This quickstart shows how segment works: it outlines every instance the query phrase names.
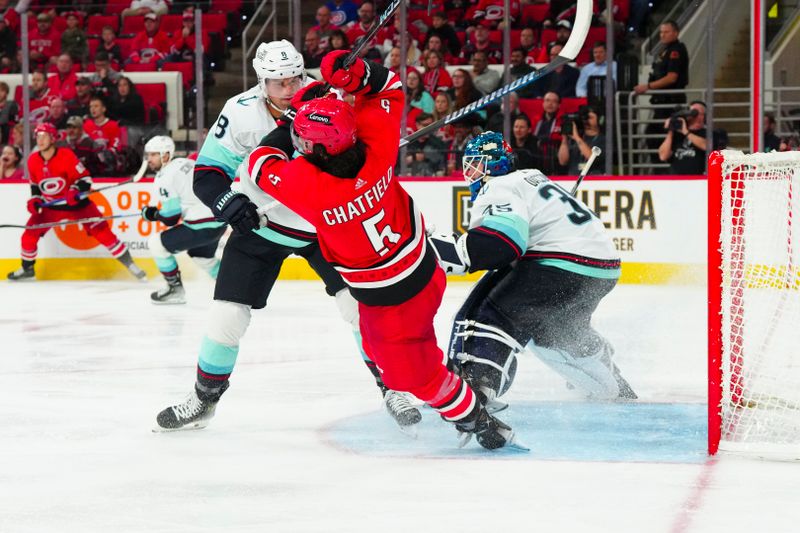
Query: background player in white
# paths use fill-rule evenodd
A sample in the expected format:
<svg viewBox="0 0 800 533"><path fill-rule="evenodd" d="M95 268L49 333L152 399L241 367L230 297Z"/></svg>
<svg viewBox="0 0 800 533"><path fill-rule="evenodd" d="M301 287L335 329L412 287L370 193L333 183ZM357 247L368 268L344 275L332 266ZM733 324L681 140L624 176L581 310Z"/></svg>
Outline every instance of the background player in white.
<svg viewBox="0 0 800 533"><path fill-rule="evenodd" d="M513 151L498 132L484 132L468 143L463 158L464 174L473 193L469 230L463 235L432 235L430 239L445 270L453 274L490 270L475 286L456 317L449 356L471 385L497 410L505 405L494 399L509 390L516 370L516 352L526 347L574 386L596 399L637 398L612 361L613 347L591 327L591 318L601 299L615 287L620 274L620 262L617 252L602 223L587 206L535 169L514 170Z"/></svg>
<svg viewBox="0 0 800 533"><path fill-rule="evenodd" d="M205 140L195 165L194 191L219 219L228 222L234 231L224 247L206 334L201 344L194 390L183 403L164 409L157 417L157 430L191 429L205 427L213 415L217 402L228 386L228 379L235 365L241 339L249 325L251 310L264 307L285 258L293 254L303 257L322 279L330 296L334 296L342 318L351 324L360 351L383 393L387 409L402 427L412 426L421 420L421 415L405 396L385 388L374 365L362 354L357 306L341 277L321 256L314 227L244 178L232 189L232 183L243 160L278 123L291 121L290 98L307 83L302 55L286 40L260 44L252 64L258 77L258 85L228 100ZM282 127L286 153L294 152L288 130ZM269 210L269 221L266 226L258 209Z"/></svg>
<svg viewBox="0 0 800 533"><path fill-rule="evenodd" d="M149 168L156 173L154 184L155 194L162 207L147 206L142 209L142 218L154 222L161 222L171 228L159 233L153 233L149 240L149 249L167 283L164 289L151 293L151 301L156 304L185 304L185 293L181 280L180 270L173 254L186 250L195 263L215 279L219 268L219 261L215 256L219 240L226 230L225 223L216 220L210 209L198 199L192 190L195 161L185 158L174 158L175 142L168 136L155 136L146 143L144 150Z"/></svg>

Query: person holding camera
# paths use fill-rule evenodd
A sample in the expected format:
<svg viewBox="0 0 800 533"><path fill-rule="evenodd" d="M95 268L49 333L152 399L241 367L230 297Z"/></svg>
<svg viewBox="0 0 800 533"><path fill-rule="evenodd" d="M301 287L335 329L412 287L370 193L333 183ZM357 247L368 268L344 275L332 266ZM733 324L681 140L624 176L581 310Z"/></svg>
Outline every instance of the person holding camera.
<svg viewBox="0 0 800 533"><path fill-rule="evenodd" d="M562 126L562 138L558 153L559 165L567 167L567 175L578 175L590 157L594 146L605 149L605 136L600 128L598 112L592 107L587 105L580 108L578 114L569 114L564 116ZM605 168L604 155L600 155L596 160L589 174L602 174Z"/></svg>
<svg viewBox="0 0 800 533"><path fill-rule="evenodd" d="M700 101L693 101L688 109L675 112L665 121L664 126L668 131L658 150L658 155L661 162L670 162L670 172L674 174L704 174L706 166L706 152L707 148L705 122L706 112L706 105Z"/></svg>

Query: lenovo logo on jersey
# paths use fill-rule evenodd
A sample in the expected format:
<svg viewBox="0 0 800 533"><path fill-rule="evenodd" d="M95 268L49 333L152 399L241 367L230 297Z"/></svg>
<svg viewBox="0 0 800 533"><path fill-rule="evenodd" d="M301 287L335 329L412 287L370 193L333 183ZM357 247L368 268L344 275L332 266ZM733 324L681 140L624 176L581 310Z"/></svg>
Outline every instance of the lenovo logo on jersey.
<svg viewBox="0 0 800 533"><path fill-rule="evenodd" d="M326 116L317 114L318 113L310 113L307 118L310 120L326 124L330 124L330 118Z"/></svg>
<svg viewBox="0 0 800 533"><path fill-rule="evenodd" d="M60 177L49 177L51 178L46 178L40 181L38 185L43 194L50 196L56 195L62 191L66 183L64 179Z"/></svg>

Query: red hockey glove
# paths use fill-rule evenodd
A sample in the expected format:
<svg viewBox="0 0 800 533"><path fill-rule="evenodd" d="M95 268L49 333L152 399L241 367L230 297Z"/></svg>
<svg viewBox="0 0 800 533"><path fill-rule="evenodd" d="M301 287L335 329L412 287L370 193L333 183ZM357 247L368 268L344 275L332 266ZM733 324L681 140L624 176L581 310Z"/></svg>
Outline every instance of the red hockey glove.
<svg viewBox="0 0 800 533"><path fill-rule="evenodd" d="M326 84L316 81L302 88L292 97L291 106L295 111L301 107L306 102L315 98L319 98L324 96L328 92L324 90Z"/></svg>
<svg viewBox="0 0 800 533"><path fill-rule="evenodd" d="M320 67L323 78L332 86L343 90L351 94L357 94L363 91L367 85L367 79L369 75L369 70L365 63L362 59L358 58L346 69L342 67L348 52L343 50L338 50L329 53L324 56Z"/></svg>
<svg viewBox="0 0 800 533"><path fill-rule="evenodd" d="M65 196L66 202L68 206L74 206L78 204L82 199L80 196L81 192L78 188L74 187L70 187L67 192Z"/></svg>
<svg viewBox="0 0 800 533"><path fill-rule="evenodd" d="M40 196L32 196L27 202L26 206L29 213L32 215L38 214L40 212L41 206L44 202L43 198Z"/></svg>

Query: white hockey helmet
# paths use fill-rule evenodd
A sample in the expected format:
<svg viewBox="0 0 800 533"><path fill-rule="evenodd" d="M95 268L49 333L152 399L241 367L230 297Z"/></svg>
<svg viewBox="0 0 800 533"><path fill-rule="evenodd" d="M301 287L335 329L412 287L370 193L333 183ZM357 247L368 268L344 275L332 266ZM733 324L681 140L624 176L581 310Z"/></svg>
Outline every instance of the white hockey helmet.
<svg viewBox="0 0 800 533"><path fill-rule="evenodd" d="M268 99L266 80L271 79L285 79L300 76L304 81L305 77L304 61L302 56L288 40L283 40L260 44L253 60L253 66L263 93L264 97Z"/></svg>
<svg viewBox="0 0 800 533"><path fill-rule="evenodd" d="M171 157L175 151L175 143L170 137L161 135L162 136L155 136L146 143L144 149L145 154L150 153L159 153L162 157L165 153L169 153Z"/></svg>

